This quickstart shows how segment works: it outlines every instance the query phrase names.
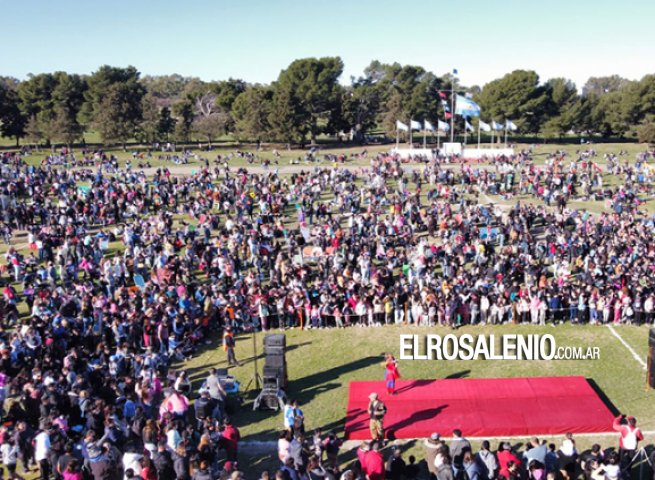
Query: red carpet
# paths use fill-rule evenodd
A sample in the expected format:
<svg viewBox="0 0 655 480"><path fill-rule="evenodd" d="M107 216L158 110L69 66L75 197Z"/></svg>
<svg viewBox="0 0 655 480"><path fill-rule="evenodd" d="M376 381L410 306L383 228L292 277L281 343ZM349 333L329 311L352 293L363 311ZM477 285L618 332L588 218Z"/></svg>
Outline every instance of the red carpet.
<svg viewBox="0 0 655 480"><path fill-rule="evenodd" d="M612 431L613 415L584 377L562 377L479 379L407 380L397 382L395 396L387 396L384 382L351 382L349 388L349 399L345 430L347 438L357 440L370 439L367 410L369 393L376 392L389 408L384 423L390 438L409 438L428 437L433 431L449 437L453 429L458 428L468 437L480 437L575 433L595 433Z"/></svg>

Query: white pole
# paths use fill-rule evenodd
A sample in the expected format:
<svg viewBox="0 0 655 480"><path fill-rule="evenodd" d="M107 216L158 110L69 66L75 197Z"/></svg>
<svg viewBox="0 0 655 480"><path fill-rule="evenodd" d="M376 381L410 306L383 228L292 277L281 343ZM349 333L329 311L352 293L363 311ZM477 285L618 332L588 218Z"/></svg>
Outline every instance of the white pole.
<svg viewBox="0 0 655 480"><path fill-rule="evenodd" d="M450 111L451 117L451 129L450 142L453 143L454 141L454 113L455 115L454 106L454 99L455 101L454 92L454 85L455 79L453 75L453 80L451 84L451 113Z"/></svg>
<svg viewBox="0 0 655 480"><path fill-rule="evenodd" d="M504 139L505 147L507 147L507 121L506 119L505 128L505 137Z"/></svg>
<svg viewBox="0 0 655 480"><path fill-rule="evenodd" d="M398 126L397 124L396 133L397 131L396 138L396 150L398 150L399 146L399 131Z"/></svg>
<svg viewBox="0 0 655 480"><path fill-rule="evenodd" d="M491 134L492 133L491 137L490 146L493 146L494 138L494 129L492 124Z"/></svg>
<svg viewBox="0 0 655 480"><path fill-rule="evenodd" d="M477 148L480 149L480 120L479 118L478 127L478 137Z"/></svg>
<svg viewBox="0 0 655 480"><path fill-rule="evenodd" d="M426 149L426 134L427 130L425 128L425 124L424 127L423 134L424 132L423 139L423 148Z"/></svg>
<svg viewBox="0 0 655 480"><path fill-rule="evenodd" d="M440 132L438 128L436 134L437 136L438 144L437 148L439 151L440 147L440 135L441 137Z"/></svg>
<svg viewBox="0 0 655 480"><path fill-rule="evenodd" d="M466 121L466 117L464 117L465 123L464 144L468 143L467 142L467 139L468 129L466 125L467 119Z"/></svg>
<svg viewBox="0 0 655 480"><path fill-rule="evenodd" d="M412 135L413 137L413 129L411 124L411 120L410 118L409 127L409 146L410 150L413 146L412 144L413 140Z"/></svg>

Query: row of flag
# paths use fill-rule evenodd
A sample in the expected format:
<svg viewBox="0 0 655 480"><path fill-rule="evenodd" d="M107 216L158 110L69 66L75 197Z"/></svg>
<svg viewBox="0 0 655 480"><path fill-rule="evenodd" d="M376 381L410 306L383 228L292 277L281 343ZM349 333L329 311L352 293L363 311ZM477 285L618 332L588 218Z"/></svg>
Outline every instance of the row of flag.
<svg viewBox="0 0 655 480"><path fill-rule="evenodd" d="M435 131L435 128L429 121L425 120L423 124L417 121L411 120L409 125L397 120L396 125L397 130L408 132L410 129L414 131ZM517 126L510 120L506 120L506 124L499 123L492 120L490 124L479 120L479 126L482 131L489 132L493 130L498 131L506 129L512 131L517 131ZM449 131L450 125L446 122L438 120L437 129L443 131ZM465 121L465 128L470 131L474 131L474 127L467 121Z"/></svg>
<svg viewBox="0 0 655 480"><path fill-rule="evenodd" d="M429 121L425 120L423 124L417 121L411 120L409 126L401 121L397 120L396 123L396 130L408 132L410 129L414 131L435 131L435 127ZM450 127L448 123L438 120L437 129L443 131L449 131Z"/></svg>

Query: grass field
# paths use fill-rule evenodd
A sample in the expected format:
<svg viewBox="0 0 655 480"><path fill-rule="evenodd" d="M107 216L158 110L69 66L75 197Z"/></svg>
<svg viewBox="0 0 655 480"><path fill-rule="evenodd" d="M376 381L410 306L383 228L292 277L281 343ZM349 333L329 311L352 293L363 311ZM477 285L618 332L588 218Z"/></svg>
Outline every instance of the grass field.
<svg viewBox="0 0 655 480"><path fill-rule="evenodd" d="M405 379L469 378L490 378L582 375L594 383L612 410L636 416L642 429L655 430L655 416L652 411L655 392L645 389L646 373L625 347L605 326L561 325L557 326L503 325L466 327L456 331L458 335L468 333L475 335L528 334L553 334L559 346L600 347L600 360L521 361L401 361L399 367ZM444 335L453 331L444 327L385 326L377 328L352 328L336 330L287 330L287 357L289 377L289 398L298 399L305 414L307 429L321 428L343 433L349 382L363 380L380 380L380 390L383 389L383 353L389 351L399 356L399 335L434 333ZM234 418L246 442L274 442L283 426L282 412L252 411L252 402L256 392L251 390L244 395L246 402ZM194 359L178 367L188 370L195 387L199 386L211 366L226 366L225 355L216 343ZM238 336L236 353L242 365L230 371L245 386L254 374L253 338L249 335ZM275 447L269 446L268 450L244 450L250 476L258 475L263 468L276 468ZM644 360L647 353L648 327L622 326L615 329ZM598 442L605 447L617 446L614 436L583 436L578 438L579 449L585 449ZM422 458L423 451L419 441L400 442L407 453ZM263 359L263 335L259 332L256 336L258 365L261 371ZM354 452L345 452L341 460L344 466L354 459ZM445 435L451 434L440 429L437 416L434 429ZM560 437L543 437L558 444ZM652 438L647 437L647 443L652 443Z"/></svg>
<svg viewBox="0 0 655 480"><path fill-rule="evenodd" d="M600 360L566 361L403 361L399 365L405 379L427 379L453 377L469 378L582 375L593 381L606 397L611 408L637 417L643 430L655 430L655 417L652 408L655 392L645 389L645 373L640 363L634 359L628 350L606 327L561 325L556 327L505 325L467 327L457 330L457 334L549 333L555 336L559 346L600 347ZM356 328L314 331L287 330L289 377L289 397L298 399L305 414L308 429L320 427L342 433L345 418L349 381L379 379L381 389L383 376L382 353L389 351L399 355L399 334L451 333L449 329L400 326L389 326L380 328ZM252 411L252 401L257 393L253 389L244 395L246 403L233 418L246 442L274 442L283 424L281 413ZM225 365L225 357L217 338L192 360L172 368L188 370L195 388L199 386L210 367ZM275 468L277 464L275 448L266 443L264 448L245 448L241 460L242 468L254 479L263 468ZM237 355L243 365L231 370L244 387L254 374L254 353L252 336L238 336ZM646 358L648 333L647 327L620 326L615 330L642 358ZM632 163L636 154L645 150L643 144L600 144L591 146L599 153L596 160L603 164L603 154L626 150L628 154L624 159ZM543 163L547 155L557 150L565 151L574 158L579 145L544 144L532 147L536 164ZM369 166L369 159L355 158L365 147L323 148L320 153L346 154L350 159L345 165L356 168ZM301 150L280 150L279 167L282 175L292 172L288 162L304 154ZM233 154L238 147L218 147L210 152L198 152L199 157L214 160L215 156ZM569 206L599 213L605 210L604 202L573 202ZM418 443L409 441L403 447L407 453L422 458L422 449ZM493 195L489 200L509 206L518 200L541 203L531 197L520 197L507 201ZM179 175L188 174L202 166L201 160L180 168ZM257 333L256 340L260 372L263 364L262 345L263 336ZM132 156L132 151L113 150L122 165ZM26 158L29 163L39 164L47 152L42 151ZM24 234L13 237L13 243L26 251L25 238ZM234 158L229 162L232 167L250 166L244 158ZM388 150L391 145L367 147L369 155ZM594 443L594 438L582 438L578 443L583 449ZM273 160L271 148L265 148L258 156ZM341 457L344 466L355 456L352 451ZM615 446L617 440L604 437L602 446ZM153 160L153 166L174 166L171 162ZM110 245L110 252L121 252L120 241ZM609 184L620 180L606 175L605 182ZM647 209L654 211L653 202L648 199ZM530 146L515 145L516 151ZM0 254L5 253L7 246L1 245ZM407 168L423 168L410 163ZM254 151L245 146L241 151ZM437 418L434 429L439 431ZM23 285L15 284L19 292ZM176 220L190 220L181 216ZM646 443L653 443L650 435Z"/></svg>
<svg viewBox="0 0 655 480"><path fill-rule="evenodd" d="M655 416L651 409L655 393L645 389L645 371L606 327L596 326L562 325L557 326L499 325L466 327L457 330L457 334L469 333L473 335L548 333L556 338L558 346L600 347L600 360L521 361L408 361L400 361L400 369L405 379L462 378L489 378L582 375L594 381L618 411L636 415L643 429L655 429ZM326 427L341 431L346 410L348 386L349 381L379 379L382 390L384 371L382 365L384 352L390 351L399 357L399 335L435 333L444 335L452 331L445 327L385 326L377 328L353 328L312 331L290 330L286 332L288 349L289 396L299 400L305 413L307 428ZM272 440L283 424L281 414L254 412L247 408L236 415L245 439L260 440ZM253 342L249 334L238 338L237 355L244 364L231 371L244 385L253 374ZM224 365L224 352L211 349L184 365L194 381L201 382L209 365ZM621 326L616 330L644 359L647 349L647 327ZM257 334L259 359L263 360L262 349L263 335Z"/></svg>

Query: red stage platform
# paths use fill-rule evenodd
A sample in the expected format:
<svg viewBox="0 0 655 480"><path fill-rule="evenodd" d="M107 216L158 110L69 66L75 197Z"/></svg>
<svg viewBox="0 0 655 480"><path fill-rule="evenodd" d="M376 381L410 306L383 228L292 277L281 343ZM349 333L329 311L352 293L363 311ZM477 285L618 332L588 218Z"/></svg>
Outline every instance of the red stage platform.
<svg viewBox="0 0 655 480"><path fill-rule="evenodd" d="M584 377L562 377L477 379L407 380L397 382L395 396L387 395L384 381L370 382L351 382L349 388L349 399L345 430L347 438L357 440L370 439L367 409L369 393L376 392L387 406L388 410L385 420L385 429L391 438L411 438L428 437L433 431L449 437L453 429L458 428L468 437L514 436L573 433L595 433L612 431L613 415Z"/></svg>

